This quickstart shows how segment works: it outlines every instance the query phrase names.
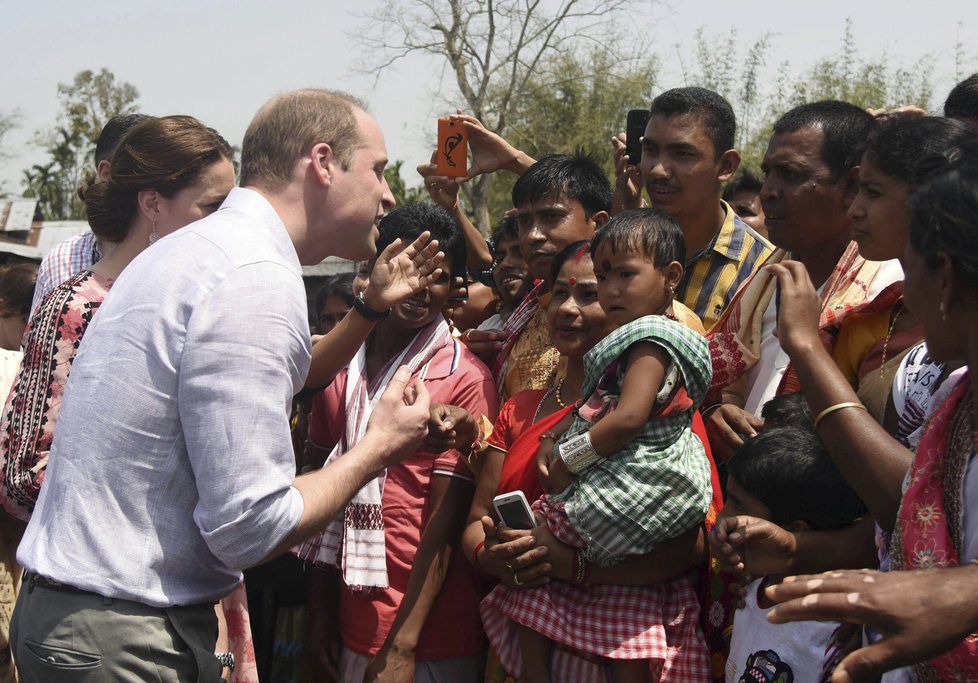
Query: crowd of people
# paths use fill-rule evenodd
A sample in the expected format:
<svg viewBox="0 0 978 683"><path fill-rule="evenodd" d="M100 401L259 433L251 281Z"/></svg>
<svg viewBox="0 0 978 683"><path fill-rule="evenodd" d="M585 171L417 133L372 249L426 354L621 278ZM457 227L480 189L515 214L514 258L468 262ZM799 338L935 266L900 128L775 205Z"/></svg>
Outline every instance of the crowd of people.
<svg viewBox="0 0 978 683"><path fill-rule="evenodd" d="M418 169L431 200L397 206L385 177L385 136L360 100L336 91L302 90L277 95L258 112L245 134L236 182L233 149L217 132L190 116L118 116L104 128L83 197L91 230L56 247L39 265L0 270L1 384L7 392L0 432L0 681L340 681L344 683L804 682L978 680L978 607L965 597L978 589L977 403L967 367L978 358L978 85L977 73L952 89L941 117L914 110L870 111L838 100L801 104L776 121L760 169L741 168L733 108L720 94L692 86L665 91L653 100L638 159L629 157L624 134L610 140L611 179L588 153L559 149L536 160L462 112L453 117L468 132L469 174L458 178L438 175L438 149ZM486 241L459 202L461 186L488 172L513 174L512 206ZM286 620L293 647L271 648L268 604L254 592L275 582L293 584ZM301 267L332 255L357 263L306 300Z"/></svg>

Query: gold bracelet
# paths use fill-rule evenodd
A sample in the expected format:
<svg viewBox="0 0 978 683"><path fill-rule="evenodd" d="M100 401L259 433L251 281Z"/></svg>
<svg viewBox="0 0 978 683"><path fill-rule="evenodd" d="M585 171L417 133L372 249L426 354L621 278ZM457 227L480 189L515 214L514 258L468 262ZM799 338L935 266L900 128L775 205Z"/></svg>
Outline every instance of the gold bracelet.
<svg viewBox="0 0 978 683"><path fill-rule="evenodd" d="M848 401L850 402L841 402L830 406L819 413L814 421L816 428L818 427L823 419L832 413L842 409L851 408L857 408L865 411L866 407L861 402Z"/></svg>

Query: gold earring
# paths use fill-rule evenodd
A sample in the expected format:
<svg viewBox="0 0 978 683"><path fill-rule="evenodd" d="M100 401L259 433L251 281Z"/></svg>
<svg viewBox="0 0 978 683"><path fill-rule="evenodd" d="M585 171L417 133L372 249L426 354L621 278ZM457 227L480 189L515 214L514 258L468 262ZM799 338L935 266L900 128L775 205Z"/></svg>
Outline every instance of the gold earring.
<svg viewBox="0 0 978 683"><path fill-rule="evenodd" d="M155 217L152 221L152 227L151 232L149 236L149 243L152 245L158 240L160 236L157 231L157 220Z"/></svg>

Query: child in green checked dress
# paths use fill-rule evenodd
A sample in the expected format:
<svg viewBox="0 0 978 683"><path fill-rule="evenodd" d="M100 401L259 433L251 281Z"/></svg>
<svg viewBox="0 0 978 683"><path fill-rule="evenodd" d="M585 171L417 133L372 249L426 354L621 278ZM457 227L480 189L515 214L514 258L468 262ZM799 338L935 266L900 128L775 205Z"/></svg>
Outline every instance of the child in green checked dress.
<svg viewBox="0 0 978 683"><path fill-rule="evenodd" d="M587 584L587 563L609 566L629 556L651 553L661 543L702 524L711 501L710 466L701 441L691 430L692 416L709 386L712 362L697 316L672 298L681 278L685 247L681 230L669 215L656 209L638 209L619 214L597 233L590 247L598 283L598 301L618 328L585 355L585 378L576 415L557 445L541 437L540 475L550 492L532 506L559 539L577 548L573 583L553 580L541 587L521 590L500 585L484 600L481 609L485 628L505 668L524 682L549 683L551 645L568 648L609 663L615 683L663 680L701 682L710 679L709 657L699 627L699 605L693 579L688 575L642 587Z"/></svg>

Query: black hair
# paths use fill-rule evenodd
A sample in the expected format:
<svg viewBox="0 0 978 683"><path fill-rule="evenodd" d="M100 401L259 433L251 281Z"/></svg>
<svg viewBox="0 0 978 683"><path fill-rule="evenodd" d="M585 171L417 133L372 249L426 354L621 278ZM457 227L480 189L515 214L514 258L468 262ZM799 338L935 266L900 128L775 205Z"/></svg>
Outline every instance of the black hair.
<svg viewBox="0 0 978 683"><path fill-rule="evenodd" d="M650 110L653 116L658 115L669 117L680 115L694 115L702 117L706 131L714 145L714 156L717 160L726 151L734 148L736 129L736 118L733 108L727 100L716 92L700 87L685 87L668 90L656 97L651 104Z"/></svg>
<svg viewBox="0 0 978 683"><path fill-rule="evenodd" d="M975 73L956 84L949 94L944 104L944 116L950 118L968 120L978 120L978 73Z"/></svg>
<svg viewBox="0 0 978 683"><path fill-rule="evenodd" d="M761 410L761 416L764 421L764 429L770 429L784 427L795 427L815 433L815 425L813 416L806 400L800 392L777 395L765 403Z"/></svg>
<svg viewBox="0 0 978 683"><path fill-rule="evenodd" d="M545 198L561 196L579 201L583 208L587 218L600 211L610 211L613 193L609 179L594 158L577 149L574 154L550 154L544 156L527 170L516 182L512 190L512 200L514 207Z"/></svg>
<svg viewBox="0 0 978 683"><path fill-rule="evenodd" d="M745 192L759 194L763 186L763 180L749 168L743 167L734 178L727 183L722 194L722 198L729 203L738 193Z"/></svg>
<svg viewBox="0 0 978 683"><path fill-rule="evenodd" d="M932 169L921 162L942 154L946 150L976 136L976 131L964 123L953 119L925 116L905 115L889 117L879 123L877 129L868 141L865 154L883 173L911 186L917 186Z"/></svg>
<svg viewBox="0 0 978 683"><path fill-rule="evenodd" d="M96 166L102 161L109 159L121 140L128 131L149 119L148 115L135 113L114 116L104 125L97 140L94 154Z"/></svg>
<svg viewBox="0 0 978 683"><path fill-rule="evenodd" d="M937 161L927 159L921 164L928 168L936 168L911 197L912 216L910 230L910 245L926 260L930 267L936 267L939 253L945 253L952 262L960 280L978 291L978 136L973 136L970 140L944 153Z"/></svg>
<svg viewBox="0 0 978 683"><path fill-rule="evenodd" d="M29 320L35 288L38 265L30 262L0 266L0 315L7 316L16 314L22 317L25 321Z"/></svg>
<svg viewBox="0 0 978 683"><path fill-rule="evenodd" d="M518 220L515 213L507 213L492 231L490 235L490 243L495 257L495 252L499 242L503 240L518 240Z"/></svg>
<svg viewBox="0 0 978 683"><path fill-rule="evenodd" d="M771 510L771 521L780 526L785 527L796 521L804 521L814 530L832 529L847 526L866 512L866 507L849 486L837 468L817 435L811 431L794 427L784 427L765 431L746 441L734 454L727 464L728 473L744 490Z"/></svg>
<svg viewBox="0 0 978 683"><path fill-rule="evenodd" d="M616 215L598 230L591 242L590 249L593 258L600 245L605 244L615 253L626 250L635 251L651 259L655 268L661 268L676 260L682 265L685 261L685 245L684 234L675 219L664 210L651 208L641 208L624 211Z"/></svg>
<svg viewBox="0 0 978 683"><path fill-rule="evenodd" d="M313 302L314 308L314 312L317 317L325 304L326 300L331 296L339 297L348 307L352 307L354 298L353 289L353 284L355 277L355 273L341 273L328 278L315 293Z"/></svg>
<svg viewBox="0 0 978 683"><path fill-rule="evenodd" d="M445 210L429 202L412 202L395 208L383 217L379 225L379 234L376 246L378 254L398 238L408 244L426 230L430 232L432 238L438 241L440 251L444 252L449 276L464 276L466 272L467 249L464 237L455 219Z"/></svg>
<svg viewBox="0 0 978 683"><path fill-rule="evenodd" d="M557 252L553 258L551 264L550 283L555 282L562 267L572 258L576 258L579 254L588 253L588 247L590 243L588 240L579 240L568 245Z"/></svg>
<svg viewBox="0 0 978 683"><path fill-rule="evenodd" d="M807 128L817 128L823 132L822 156L831 173L832 181L837 181L859 163L874 122L873 116L859 107L850 103L834 100L824 100L795 107L786 113L774 124L773 135L793 132Z"/></svg>

